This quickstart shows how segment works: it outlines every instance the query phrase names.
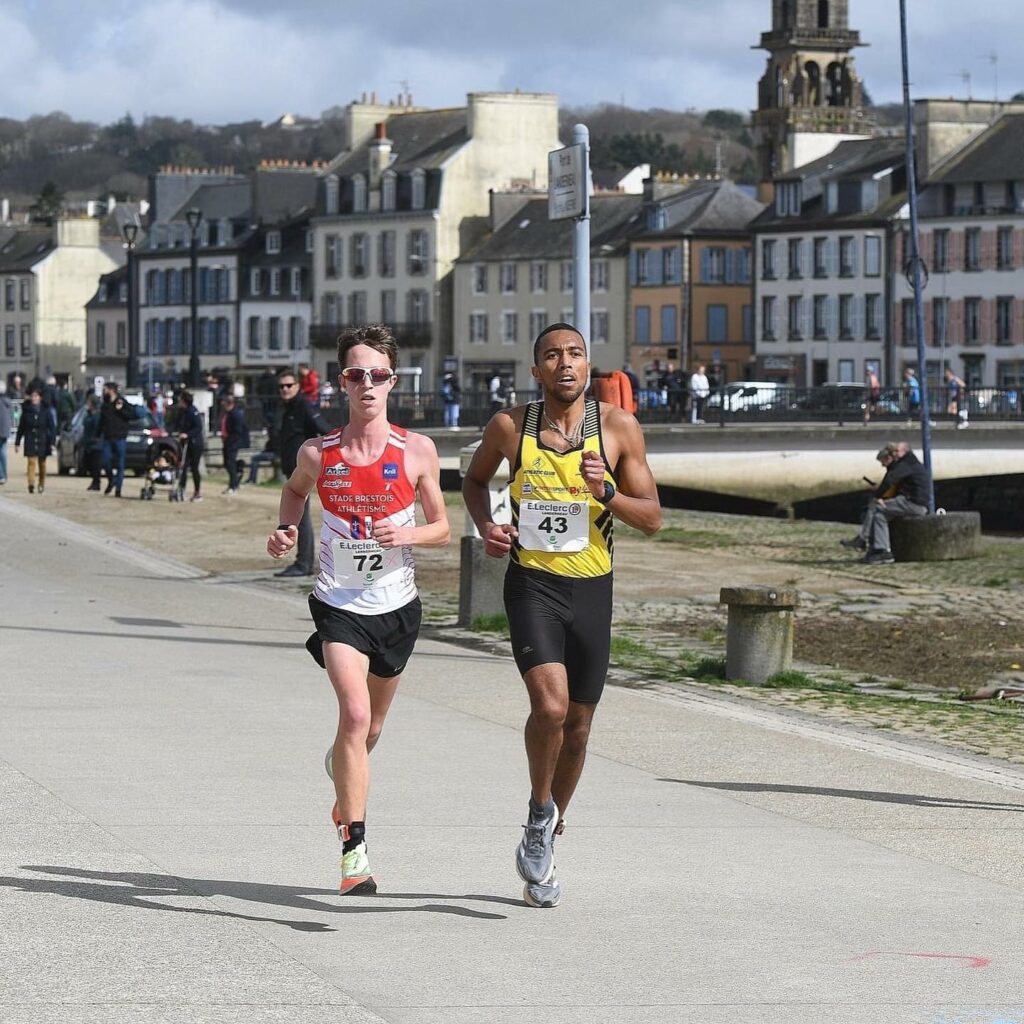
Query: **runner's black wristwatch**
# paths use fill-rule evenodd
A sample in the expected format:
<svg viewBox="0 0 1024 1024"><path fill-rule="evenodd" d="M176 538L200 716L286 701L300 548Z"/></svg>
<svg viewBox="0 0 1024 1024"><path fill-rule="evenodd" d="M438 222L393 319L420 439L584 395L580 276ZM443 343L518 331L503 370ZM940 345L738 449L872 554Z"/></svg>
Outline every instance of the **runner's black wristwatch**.
<svg viewBox="0 0 1024 1024"><path fill-rule="evenodd" d="M276 528L277 531L283 531L287 532L294 524L280 523Z"/></svg>
<svg viewBox="0 0 1024 1024"><path fill-rule="evenodd" d="M597 499L601 504L606 505L610 502L616 493L616 489L612 483L608 481L605 481L605 489L603 495Z"/></svg>

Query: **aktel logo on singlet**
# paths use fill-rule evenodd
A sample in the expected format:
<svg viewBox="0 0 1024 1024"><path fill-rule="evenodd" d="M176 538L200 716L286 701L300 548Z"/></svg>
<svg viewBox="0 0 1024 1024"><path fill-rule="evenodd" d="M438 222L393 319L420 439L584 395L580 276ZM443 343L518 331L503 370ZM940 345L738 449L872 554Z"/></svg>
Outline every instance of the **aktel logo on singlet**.
<svg viewBox="0 0 1024 1024"><path fill-rule="evenodd" d="M388 480L394 480L398 479L399 473L399 468L397 463L385 463L382 468L383 479Z"/></svg>
<svg viewBox="0 0 1024 1024"><path fill-rule="evenodd" d="M336 465L325 467L324 472L325 476L350 476L350 467L343 464L336 464Z"/></svg>

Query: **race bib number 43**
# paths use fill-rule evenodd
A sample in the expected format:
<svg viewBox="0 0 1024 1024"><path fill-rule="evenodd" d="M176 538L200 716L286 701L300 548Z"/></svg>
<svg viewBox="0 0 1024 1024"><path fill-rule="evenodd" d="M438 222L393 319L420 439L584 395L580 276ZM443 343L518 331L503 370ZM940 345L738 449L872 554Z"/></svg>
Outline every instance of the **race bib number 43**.
<svg viewBox="0 0 1024 1024"><path fill-rule="evenodd" d="M338 587L346 589L375 589L396 581L394 577L402 573L404 567L402 547L383 549L375 540L350 540L336 537L332 542L335 582Z"/></svg>
<svg viewBox="0 0 1024 1024"><path fill-rule="evenodd" d="M589 504L578 502L564 503L560 502L523 500L520 505L519 524L519 542L522 549L569 553L583 551L589 545Z"/></svg>

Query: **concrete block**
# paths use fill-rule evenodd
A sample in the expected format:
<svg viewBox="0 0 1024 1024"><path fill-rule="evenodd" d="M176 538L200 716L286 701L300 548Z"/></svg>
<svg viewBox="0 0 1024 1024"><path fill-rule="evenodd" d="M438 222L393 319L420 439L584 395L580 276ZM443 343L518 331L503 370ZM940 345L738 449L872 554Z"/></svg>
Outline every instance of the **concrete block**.
<svg viewBox="0 0 1024 1024"><path fill-rule="evenodd" d="M507 558L493 558L485 553L483 540L478 537L464 536L461 540L460 563L459 625L468 627L475 617L504 614L503 591L503 581L507 566Z"/></svg>
<svg viewBox="0 0 1024 1024"><path fill-rule="evenodd" d="M795 622L794 611L800 601L796 590L762 587L727 587L720 590L720 603L728 605L726 664L726 679L741 679L761 685L773 675L791 668Z"/></svg>
<svg viewBox="0 0 1024 1024"><path fill-rule="evenodd" d="M979 556L981 544L981 513L968 511L894 519L890 523L890 535L891 549L897 562L934 561L966 559Z"/></svg>

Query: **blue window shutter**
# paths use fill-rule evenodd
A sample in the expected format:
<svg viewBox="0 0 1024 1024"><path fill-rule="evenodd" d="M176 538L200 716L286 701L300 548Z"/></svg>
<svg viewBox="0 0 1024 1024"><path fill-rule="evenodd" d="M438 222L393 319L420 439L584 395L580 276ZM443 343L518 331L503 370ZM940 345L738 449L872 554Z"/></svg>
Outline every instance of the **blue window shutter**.
<svg viewBox="0 0 1024 1024"><path fill-rule="evenodd" d="M637 254L636 250L631 250L628 257L629 263L629 283L634 286L638 284Z"/></svg>
<svg viewBox="0 0 1024 1024"><path fill-rule="evenodd" d="M705 248L701 250L701 283L709 283L711 278L711 253L709 249Z"/></svg>

